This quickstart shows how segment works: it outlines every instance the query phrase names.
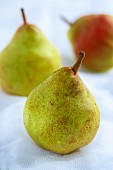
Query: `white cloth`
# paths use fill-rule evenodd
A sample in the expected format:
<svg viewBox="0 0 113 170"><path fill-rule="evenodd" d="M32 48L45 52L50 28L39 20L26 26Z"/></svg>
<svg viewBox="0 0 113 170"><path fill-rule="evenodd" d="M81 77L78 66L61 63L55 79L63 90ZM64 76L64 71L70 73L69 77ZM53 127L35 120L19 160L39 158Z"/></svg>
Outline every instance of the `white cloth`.
<svg viewBox="0 0 113 170"><path fill-rule="evenodd" d="M70 154L64 155L57 154L47 151L36 145L28 135L24 127L23 120L23 109L26 98L21 98L21 102L17 102L17 103L10 106L1 111L0 116L0 170L22 170L26 169L31 170L96 170L113 170L113 81L110 77L113 75L113 71L104 74L98 74L96 75L85 73L80 72L81 77L90 90L94 96L100 109L101 115L101 121L99 130L96 136L92 142L88 145Z"/></svg>

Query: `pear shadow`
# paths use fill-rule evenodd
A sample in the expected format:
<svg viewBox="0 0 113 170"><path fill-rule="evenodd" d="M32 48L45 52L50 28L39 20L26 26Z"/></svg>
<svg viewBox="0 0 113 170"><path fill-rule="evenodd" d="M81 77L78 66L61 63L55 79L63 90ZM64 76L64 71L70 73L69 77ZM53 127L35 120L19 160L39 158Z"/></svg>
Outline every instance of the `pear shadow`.
<svg viewBox="0 0 113 170"><path fill-rule="evenodd" d="M78 149L77 149L68 153L64 154L59 154L62 156L72 156L77 154L81 152L80 148Z"/></svg>

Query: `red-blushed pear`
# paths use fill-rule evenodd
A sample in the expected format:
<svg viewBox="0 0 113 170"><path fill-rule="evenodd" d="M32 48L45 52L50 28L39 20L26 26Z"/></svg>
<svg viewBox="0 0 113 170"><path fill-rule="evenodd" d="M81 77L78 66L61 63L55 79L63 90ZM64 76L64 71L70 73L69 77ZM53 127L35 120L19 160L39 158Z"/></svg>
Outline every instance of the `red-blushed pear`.
<svg viewBox="0 0 113 170"><path fill-rule="evenodd" d="M70 25L70 28L68 32L68 36L70 40L75 53L76 54L82 49L85 51L86 55L86 56L83 62L83 65L88 69L95 72L103 72L108 70L112 68L113 66L113 16L102 14L98 14L93 15L88 15L81 17L73 23L71 23L68 21L63 17L61 18Z"/></svg>
<svg viewBox="0 0 113 170"><path fill-rule="evenodd" d="M84 57L84 52L80 52L79 57L77 61L73 67L64 67L56 71L47 79L43 82L30 93L27 100L24 108L24 112L23 116L24 122L25 127L30 137L40 146L48 150L58 153L62 154L66 154L86 145L92 141L96 134L98 130L100 121L100 113L98 107L94 98L77 73L81 63Z"/></svg>
<svg viewBox="0 0 113 170"><path fill-rule="evenodd" d="M26 96L39 84L43 81L49 76L56 70L61 67L61 59L59 54L55 47L49 42L39 28L34 25L30 24L27 23L26 19L23 8L22 10L21 9L24 22L22 26L17 30L13 38L7 46L1 53L0 58L0 80L3 90L11 94L16 95Z"/></svg>

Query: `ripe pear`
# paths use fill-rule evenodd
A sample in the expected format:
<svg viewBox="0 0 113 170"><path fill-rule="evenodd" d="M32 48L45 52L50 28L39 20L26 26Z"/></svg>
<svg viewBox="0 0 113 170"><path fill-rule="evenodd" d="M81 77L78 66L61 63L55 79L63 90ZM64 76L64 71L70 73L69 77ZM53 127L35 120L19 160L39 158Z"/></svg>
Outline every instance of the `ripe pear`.
<svg viewBox="0 0 113 170"><path fill-rule="evenodd" d="M55 47L49 42L39 28L38 28L34 25L28 24L25 16L23 8L22 11L21 9L24 22L22 26L17 30L14 36L10 42L7 46L2 52L0 58L0 78L2 88L7 92L14 95L28 96L29 93L39 84L43 81L49 76L56 70L61 67L61 59L59 54Z"/></svg>
<svg viewBox="0 0 113 170"><path fill-rule="evenodd" d="M25 127L30 137L40 146L48 150L58 153L62 154L66 154L86 145L92 141L96 134L99 127L100 115L98 107L94 98L81 79L77 72L80 65L84 56L84 52L80 52L79 57L76 63L73 67L64 67L60 69L55 72L47 79L43 82L30 93L27 100L24 108L24 112L23 116L24 122Z"/></svg>
<svg viewBox="0 0 113 170"><path fill-rule="evenodd" d="M95 72L104 72L112 68L113 68L113 16L109 15L101 14L96 14L94 15L89 15L83 16L78 19L73 23L69 23L66 19L64 19L70 26L70 28L68 32L68 36L73 48L76 55L77 55L81 48L82 49L85 51L86 55L86 56L83 62L84 67L85 67L89 70Z"/></svg>

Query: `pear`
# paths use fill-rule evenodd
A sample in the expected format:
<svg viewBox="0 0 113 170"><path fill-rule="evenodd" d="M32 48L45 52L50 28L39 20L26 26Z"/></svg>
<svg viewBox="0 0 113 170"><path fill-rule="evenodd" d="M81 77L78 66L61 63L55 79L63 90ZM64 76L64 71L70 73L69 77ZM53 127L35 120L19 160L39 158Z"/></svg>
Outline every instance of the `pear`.
<svg viewBox="0 0 113 170"><path fill-rule="evenodd" d="M85 60L84 58L83 64L86 69L90 71L97 72L104 72L109 70L113 68L113 16L104 14L92 14L94 15L89 15L83 16L77 19L75 22L71 23L64 18L61 18L65 21L70 25L70 28L68 32L68 36L73 48L76 55L77 55L80 50L82 49L85 51L86 55Z"/></svg>
<svg viewBox="0 0 113 170"><path fill-rule="evenodd" d="M11 94L15 95L26 96L39 84L43 81L49 76L56 70L61 67L61 59L59 54L55 47L49 42L39 28L38 28L34 25L28 24L23 9L21 9L24 22L22 26L17 30L14 36L10 42L7 46L2 52L0 58L0 79L1 85L4 91Z"/></svg>
<svg viewBox="0 0 113 170"><path fill-rule="evenodd" d="M48 150L58 153L62 154L66 154L86 145L92 141L96 134L99 127L100 117L100 113L97 105L94 98L83 82L79 76L77 72L80 65L84 57L84 53L80 51L79 57L77 61L73 67L64 67L60 69L55 72L47 79L34 89L29 95L24 108L23 118L25 127L30 137L40 146Z"/></svg>

